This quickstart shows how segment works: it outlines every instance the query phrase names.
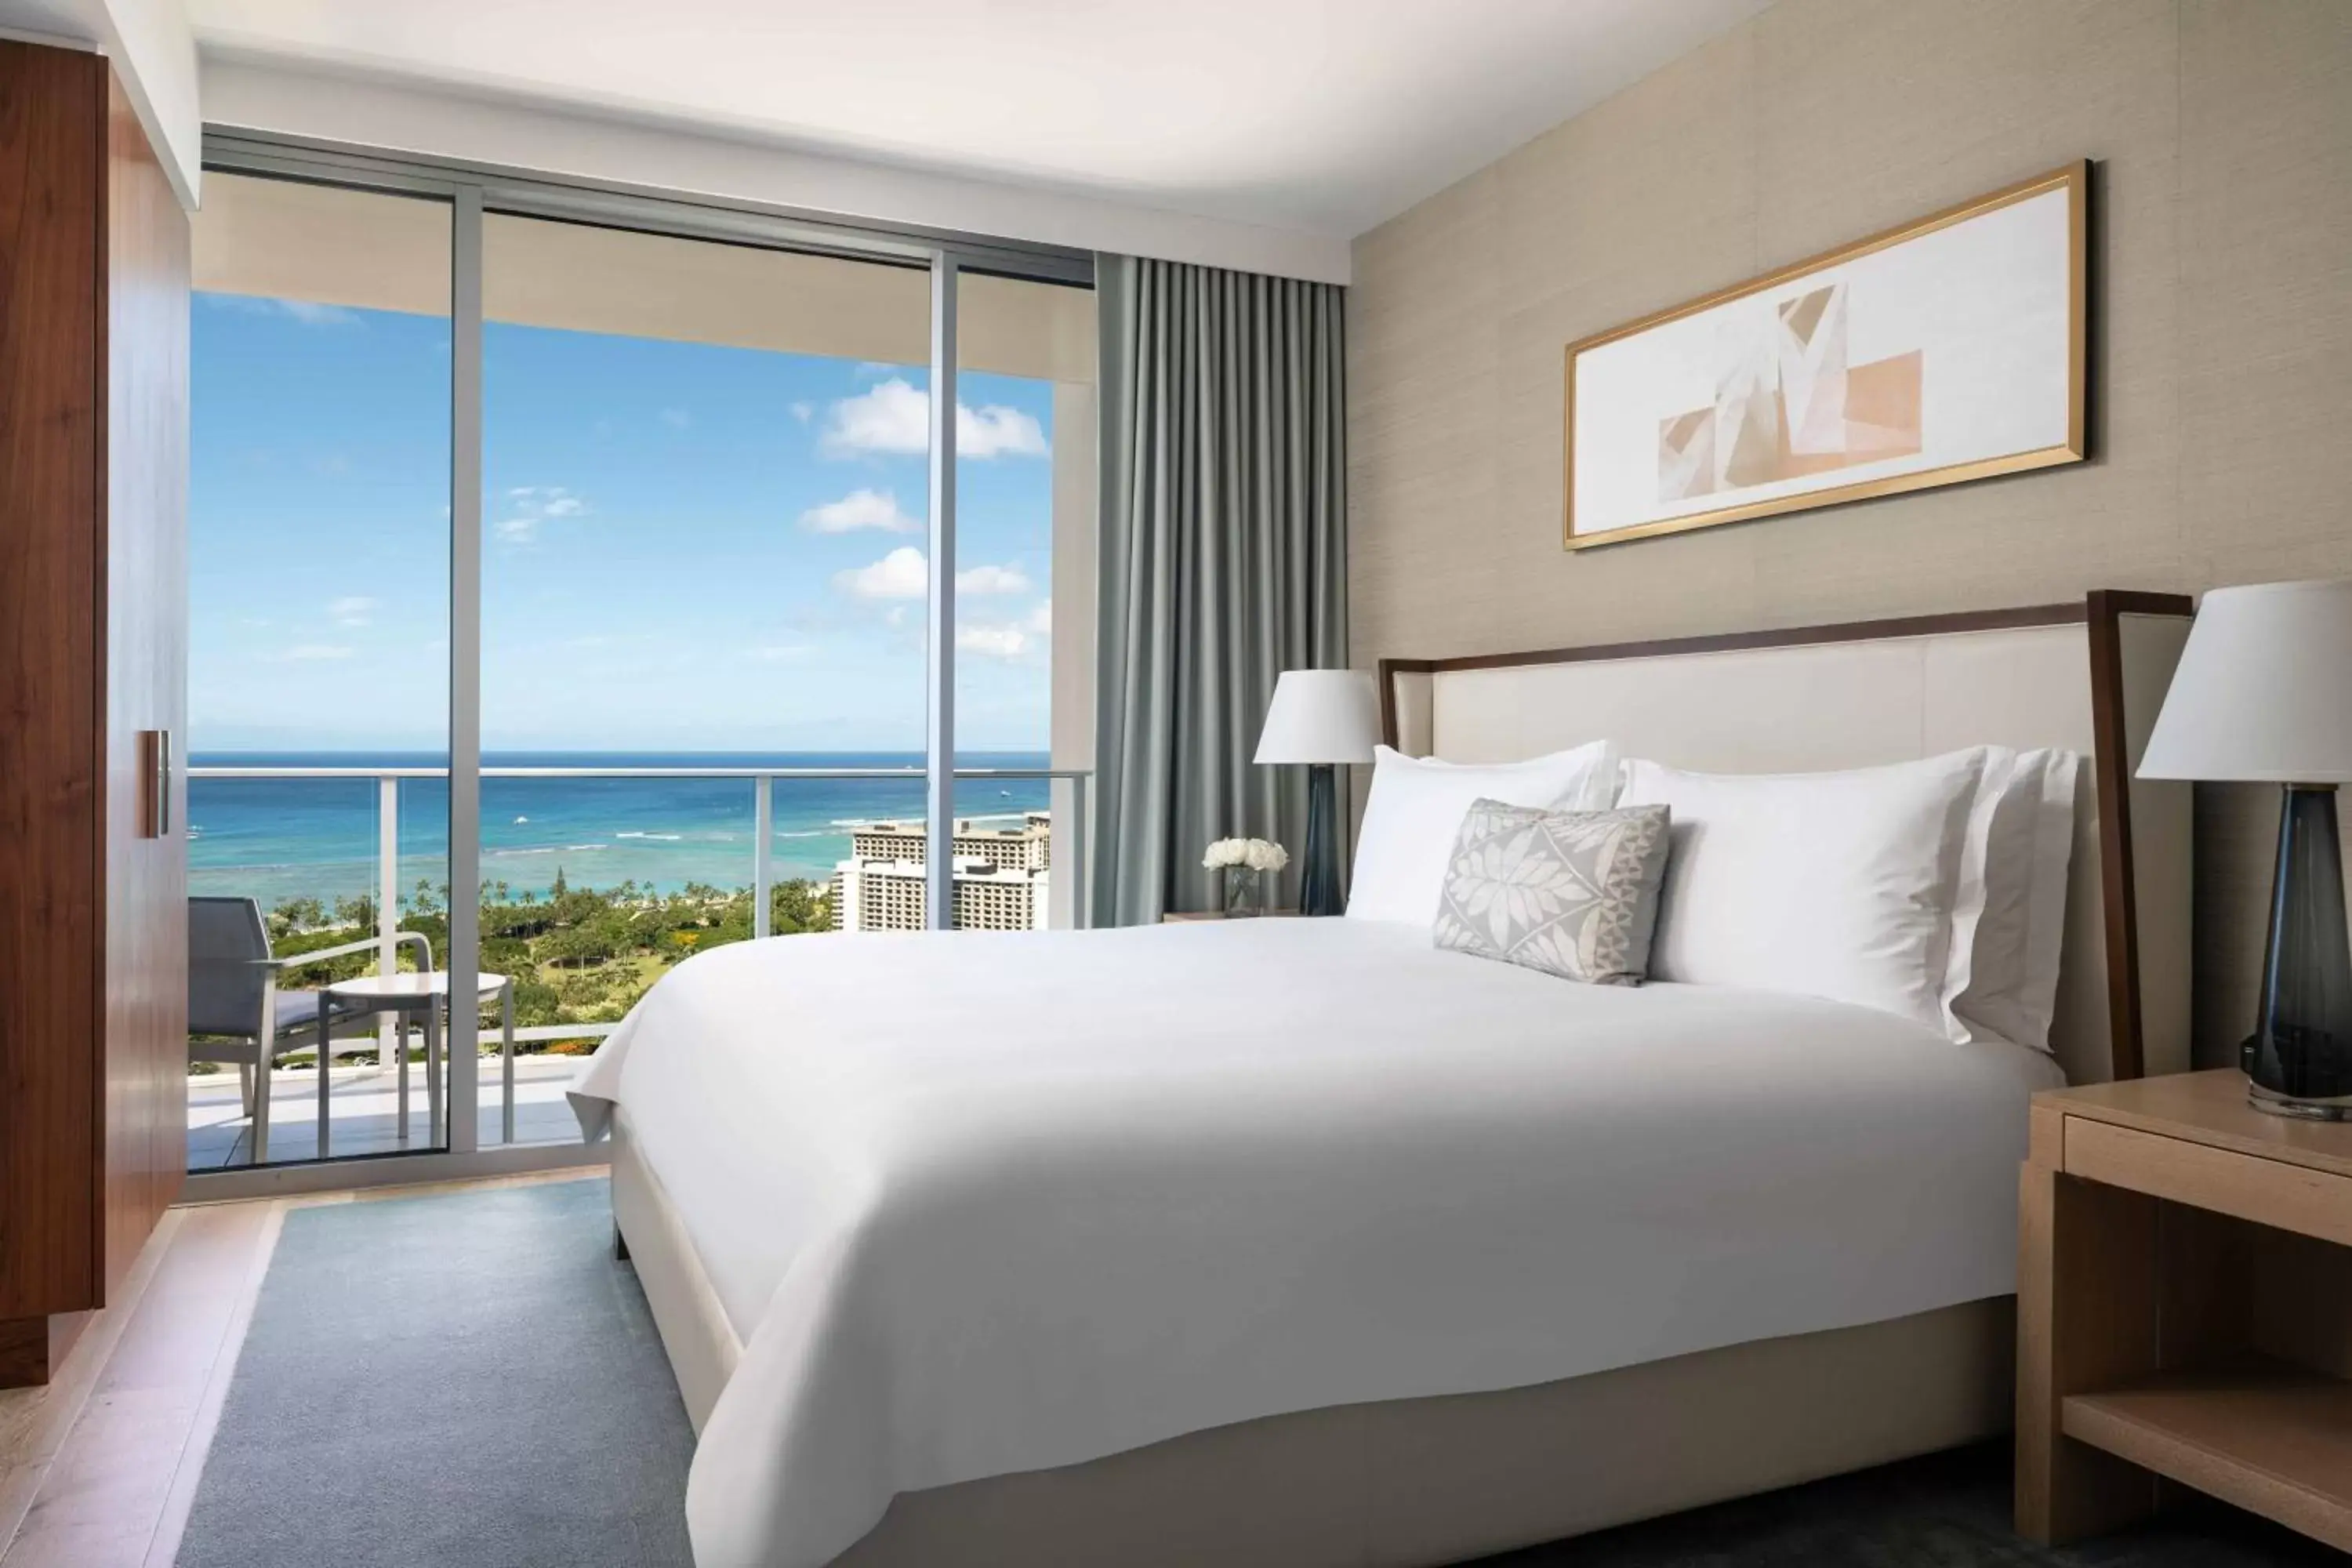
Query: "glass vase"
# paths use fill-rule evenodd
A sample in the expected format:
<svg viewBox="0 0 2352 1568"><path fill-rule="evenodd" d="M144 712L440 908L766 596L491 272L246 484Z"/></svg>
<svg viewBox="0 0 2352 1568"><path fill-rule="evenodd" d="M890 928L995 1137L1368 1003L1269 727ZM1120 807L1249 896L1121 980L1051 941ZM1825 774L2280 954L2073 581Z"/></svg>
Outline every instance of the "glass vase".
<svg viewBox="0 0 2352 1568"><path fill-rule="evenodd" d="M1258 872L1248 868L1234 867L1225 869L1223 913L1227 919L1252 918L1262 913L1261 879Z"/></svg>

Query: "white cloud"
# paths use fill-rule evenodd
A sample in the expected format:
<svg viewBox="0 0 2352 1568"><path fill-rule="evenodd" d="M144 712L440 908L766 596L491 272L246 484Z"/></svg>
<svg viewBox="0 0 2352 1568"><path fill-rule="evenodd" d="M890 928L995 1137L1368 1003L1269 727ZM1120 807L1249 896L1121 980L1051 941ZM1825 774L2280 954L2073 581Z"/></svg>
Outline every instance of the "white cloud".
<svg viewBox="0 0 2352 1568"><path fill-rule="evenodd" d="M1018 566L984 564L958 572L956 575L956 588L960 595L985 595L1023 594L1029 591L1032 584Z"/></svg>
<svg viewBox="0 0 2352 1568"><path fill-rule="evenodd" d="M305 661L340 660L351 658L355 651L352 647L342 645L305 644L293 646L282 656L289 660Z"/></svg>
<svg viewBox="0 0 2352 1568"><path fill-rule="evenodd" d="M356 311L341 307L310 300L231 294L214 294L205 296L218 307L250 315L282 315L306 326L320 327L358 325L362 320Z"/></svg>
<svg viewBox="0 0 2352 1568"><path fill-rule="evenodd" d="M795 662L806 658L813 650L807 644L793 643L778 643L755 646L744 650L748 657L765 662Z"/></svg>
<svg viewBox="0 0 2352 1568"><path fill-rule="evenodd" d="M900 546L868 566L837 574L834 582L840 590L855 597L881 600L925 598L928 589L928 566L923 552L911 546Z"/></svg>
<svg viewBox="0 0 2352 1568"><path fill-rule="evenodd" d="M905 514L898 507L894 492L860 489L839 500L816 506L803 512L799 519L801 527L818 533L835 534L866 530L902 532L914 531L922 526L919 521Z"/></svg>
<svg viewBox="0 0 2352 1568"><path fill-rule="evenodd" d="M794 419L803 424L808 423L814 414L814 405L805 401L796 401L790 405L790 412Z"/></svg>
<svg viewBox="0 0 2352 1568"><path fill-rule="evenodd" d="M835 586L855 597L880 600L916 600L928 596L928 562L922 550L913 546L900 546L867 566L836 574ZM973 596L1011 595L1029 592L1032 584L1016 565L982 564L956 574L957 592Z"/></svg>
<svg viewBox="0 0 2352 1568"><path fill-rule="evenodd" d="M1004 405L984 405L976 410L968 405L959 405L957 444L959 456L984 459L1004 455L1034 457L1046 457L1049 449L1042 427L1034 417L1019 410Z"/></svg>
<svg viewBox="0 0 2352 1568"><path fill-rule="evenodd" d="M895 375L862 394L833 403L819 446L828 456L847 457L869 453L919 455L929 451L929 395ZM961 457L985 459L1003 456L1045 457L1049 449L1041 426L1034 416L1006 405L958 406L957 446Z"/></svg>
<svg viewBox="0 0 2352 1568"><path fill-rule="evenodd" d="M830 455L846 456L867 452L922 454L928 450L928 395L901 378L892 378L857 395L834 403L819 445Z"/></svg>
<svg viewBox="0 0 2352 1568"><path fill-rule="evenodd" d="M1007 659L1017 658L1027 649L1030 638L1020 626L1009 624L967 624L958 626L956 642L959 651Z"/></svg>
<svg viewBox="0 0 2352 1568"><path fill-rule="evenodd" d="M587 510L582 499L562 486L526 486L511 488L507 493L507 514L491 525L494 535L503 542L520 546L536 542L541 525L549 521L583 516Z"/></svg>
<svg viewBox="0 0 2352 1568"><path fill-rule="evenodd" d="M1051 598L1042 600L1026 615L1011 622L964 622L958 626L957 646L960 651L1011 661L1042 650L1051 637Z"/></svg>
<svg viewBox="0 0 2352 1568"><path fill-rule="evenodd" d="M362 627L370 625L376 605L375 599L368 596L347 596L331 600L327 607L330 615L339 625L353 627Z"/></svg>
<svg viewBox="0 0 2352 1568"><path fill-rule="evenodd" d="M691 425L691 415L683 408L665 408L658 416L661 422L671 428L683 430Z"/></svg>
<svg viewBox="0 0 2352 1568"><path fill-rule="evenodd" d="M337 306L299 300L279 300L275 302L284 313L307 326L329 326L356 324L360 319L354 311Z"/></svg>

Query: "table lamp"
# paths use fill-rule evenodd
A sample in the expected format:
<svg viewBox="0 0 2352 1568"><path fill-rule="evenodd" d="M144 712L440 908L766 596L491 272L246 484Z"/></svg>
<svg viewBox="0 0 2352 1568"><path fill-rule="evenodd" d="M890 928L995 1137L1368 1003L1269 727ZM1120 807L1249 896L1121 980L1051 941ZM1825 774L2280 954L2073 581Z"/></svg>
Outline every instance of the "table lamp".
<svg viewBox="0 0 2352 1568"><path fill-rule="evenodd" d="M1308 766L1308 806L1301 905L1305 916L1335 915L1342 913L1337 827L1336 764L1369 762L1380 733L1377 701L1370 676L1354 670L1287 670L1279 676L1255 756L1258 764L1305 764Z"/></svg>
<svg viewBox="0 0 2352 1568"><path fill-rule="evenodd" d="M2252 1101L2258 1110L2327 1121L2352 1119L2352 937L2348 937L2336 808L2337 785L2352 777L2352 580L2221 587L2205 594L2138 771L2141 778L2276 783L2284 789L2256 1031L2241 1051Z"/></svg>

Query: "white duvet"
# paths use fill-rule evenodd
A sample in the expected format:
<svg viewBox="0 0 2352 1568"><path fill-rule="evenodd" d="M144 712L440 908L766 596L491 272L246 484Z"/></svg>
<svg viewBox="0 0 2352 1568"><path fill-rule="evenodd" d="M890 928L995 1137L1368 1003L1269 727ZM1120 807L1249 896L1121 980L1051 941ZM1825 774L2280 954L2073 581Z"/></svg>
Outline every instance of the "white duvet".
<svg viewBox="0 0 2352 1568"><path fill-rule="evenodd" d="M826 1563L876 1524L897 1492L1087 1459L1217 1425L1324 1405L1520 1386L1738 1342L1893 1318L2013 1289L2015 1187L2030 1092L2061 1081L2048 1057L1994 1040L1958 1046L1923 1026L1835 1002L1699 986L1591 987L1433 948L1419 929L1339 919L1193 923L1087 933L800 936L735 945L694 959L660 982L585 1068L573 1093L592 1134L617 1102L680 1214L746 1352L706 1424L687 1501L699 1568L797 1568Z"/></svg>

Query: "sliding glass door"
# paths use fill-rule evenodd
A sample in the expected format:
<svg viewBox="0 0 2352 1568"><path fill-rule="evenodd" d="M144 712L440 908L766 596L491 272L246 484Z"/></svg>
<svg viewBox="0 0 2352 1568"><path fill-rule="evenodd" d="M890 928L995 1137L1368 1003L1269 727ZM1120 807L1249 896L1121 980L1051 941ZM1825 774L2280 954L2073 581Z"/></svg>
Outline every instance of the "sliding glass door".
<svg viewBox="0 0 2352 1568"><path fill-rule="evenodd" d="M925 698L922 417L898 406L923 397L928 279L923 268L492 213L484 221L481 968L515 981L516 1047L498 1039L499 1083L485 1086L483 1142L576 1138L562 1089L576 1061L666 972L698 954L759 936L832 930L840 868L873 823L922 824Z"/></svg>
<svg viewBox="0 0 2352 1568"><path fill-rule="evenodd" d="M952 563L955 926L964 930L1063 929L1082 922L1076 874L1085 773L1092 760L1094 584L1096 322L1092 290L962 270L957 283L957 437Z"/></svg>
<svg viewBox="0 0 2352 1568"><path fill-rule="evenodd" d="M718 946L773 936L947 926L1021 930L1080 923L1083 793L1091 765L1094 314L1083 258L1029 257L458 173L237 143L218 145L198 237L194 865L197 888L254 900L278 953L341 948L284 990L429 988L438 1001L334 1019L322 1147L314 1045L278 1058L265 1152L234 1060L205 1063L191 1163L205 1170L392 1152L481 1163L578 1139L562 1089L579 1061L667 971ZM940 382L960 386L944 418L931 409Z"/></svg>
<svg viewBox="0 0 2352 1568"><path fill-rule="evenodd" d="M415 1012L372 1012L368 986L386 975L447 963L447 786L451 679L452 218L448 201L222 174L211 177L195 239L192 353L189 858L192 907L189 1168L198 1171L446 1146L446 1100Z"/></svg>

